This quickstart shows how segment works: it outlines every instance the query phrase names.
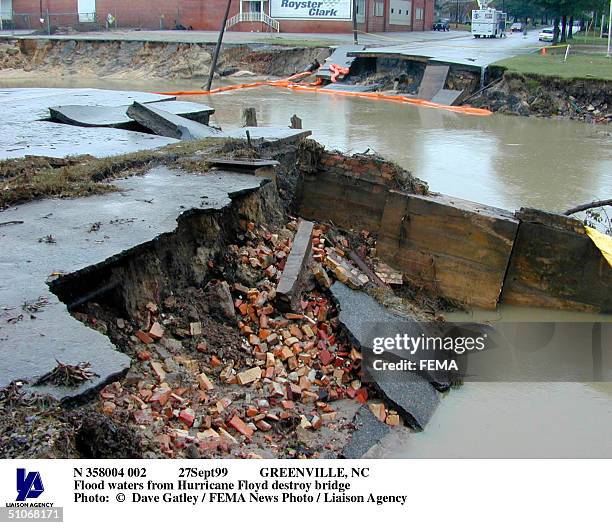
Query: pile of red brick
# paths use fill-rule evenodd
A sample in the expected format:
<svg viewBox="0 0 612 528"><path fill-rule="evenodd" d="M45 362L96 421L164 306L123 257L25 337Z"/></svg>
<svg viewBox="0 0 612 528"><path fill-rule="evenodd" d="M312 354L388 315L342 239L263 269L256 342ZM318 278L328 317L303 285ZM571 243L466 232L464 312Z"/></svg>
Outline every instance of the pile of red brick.
<svg viewBox="0 0 612 528"><path fill-rule="evenodd" d="M101 393L102 411L109 415L127 415L129 421L154 435L165 456L183 456L186 448L197 451L198 456L208 456L259 440L276 449L295 430L316 430L335 421L338 415L331 403L348 397L362 404L368 401L368 392L359 379L361 356L342 335L335 308L324 291L314 288L302 295L301 313L279 312L275 304L276 287L291 248L291 235L297 225L293 221L279 234L251 224L246 224L242 243L230 247L230 255L242 269L238 277L253 276L255 283L248 286L235 282L230 290L236 318L232 323L239 330L241 358L220 358L218 352L207 344L201 322L182 322L184 328L174 329L173 335L190 344L191 350L183 350L180 341L168 338L163 316L151 302L147 307L149 327L136 330L131 338L138 361L132 367L138 374L107 386ZM324 228L315 228L313 240L314 259L324 263L332 251L338 255L324 235ZM171 357L160 358L156 352L164 344L171 349ZM394 425L395 420L381 410L380 419Z"/></svg>

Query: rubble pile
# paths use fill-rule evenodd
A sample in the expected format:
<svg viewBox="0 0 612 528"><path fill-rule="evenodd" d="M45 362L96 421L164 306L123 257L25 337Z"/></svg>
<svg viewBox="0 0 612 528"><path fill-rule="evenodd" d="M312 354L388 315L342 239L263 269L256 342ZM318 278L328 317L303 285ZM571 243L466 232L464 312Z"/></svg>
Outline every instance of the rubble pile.
<svg viewBox="0 0 612 528"><path fill-rule="evenodd" d="M223 278L213 279L203 289L191 288L167 297L159 305L149 302L138 319L106 321L103 325L135 360L125 379L106 386L100 393L99 408L110 417L136 426L148 441L148 449L168 457L255 456L319 456L325 451L340 451L352 429L351 421L358 406L367 403L370 395L359 379L361 354L345 338L334 307L325 290L331 286L330 273L354 287L362 287L369 279L344 258L342 248L334 245L326 236L327 226L318 226L312 231L313 269L295 313L279 310L276 302L276 289L292 245L298 222L292 220L284 227L274 231L246 222L236 243L229 246L222 263L208 262L212 272L223 273ZM400 423L395 412L378 412L379 419L393 425ZM86 317L90 324L101 325L93 309Z"/></svg>

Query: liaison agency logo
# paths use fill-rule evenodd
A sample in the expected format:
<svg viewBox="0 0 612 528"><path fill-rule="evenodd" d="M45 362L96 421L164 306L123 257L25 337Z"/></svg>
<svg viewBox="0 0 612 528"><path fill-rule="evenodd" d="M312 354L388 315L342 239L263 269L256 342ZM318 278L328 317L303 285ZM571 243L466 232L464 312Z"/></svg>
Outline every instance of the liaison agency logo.
<svg viewBox="0 0 612 528"><path fill-rule="evenodd" d="M41 476L38 471L26 472L25 468L17 468L17 496L16 500L20 502L25 501L28 499L36 499L44 492L44 488Z"/></svg>
<svg viewBox="0 0 612 528"><path fill-rule="evenodd" d="M34 470L32 471L25 468L16 468L15 491L16 494L14 502L7 502L4 507L0 507L0 522L63 522L63 508L55 506L54 502L44 502L46 492L43 477L39 471ZM42 496L43 502L39 500Z"/></svg>

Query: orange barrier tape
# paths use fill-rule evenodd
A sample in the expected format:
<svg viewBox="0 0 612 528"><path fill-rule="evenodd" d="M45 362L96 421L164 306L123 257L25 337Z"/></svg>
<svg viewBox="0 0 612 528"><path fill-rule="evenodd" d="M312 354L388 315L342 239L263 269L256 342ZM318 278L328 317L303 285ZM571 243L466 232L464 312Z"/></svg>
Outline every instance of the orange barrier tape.
<svg viewBox="0 0 612 528"><path fill-rule="evenodd" d="M455 106L445 105L421 99L412 98L401 95L385 94L377 92L357 92L338 90L295 84L290 84L288 88L298 91L308 91L336 95L357 97L384 100L405 103L430 108L440 109L458 113L481 116L490 116L493 112L486 109L475 108L470 106Z"/></svg>
<svg viewBox="0 0 612 528"><path fill-rule="evenodd" d="M302 72L294 75L288 78L275 81L262 81L221 87L208 91L201 90L193 91L155 92L161 95L176 96L209 95L243 89L253 88L263 86L268 86L291 89L297 91L307 91L326 94L374 99L405 103L413 105L450 111L456 113L479 116L490 116L493 112L489 110L477 108L469 106L455 106L445 105L421 99L417 99L401 95L385 94L377 92L357 92L342 90L337 90L319 87L320 80L314 83L304 84L299 84L292 82L311 75L311 72Z"/></svg>

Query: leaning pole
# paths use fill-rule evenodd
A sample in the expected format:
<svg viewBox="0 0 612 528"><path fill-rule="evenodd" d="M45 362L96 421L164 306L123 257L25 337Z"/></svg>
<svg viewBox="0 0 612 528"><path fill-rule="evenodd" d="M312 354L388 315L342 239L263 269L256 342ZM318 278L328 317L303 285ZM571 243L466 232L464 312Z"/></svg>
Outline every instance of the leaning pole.
<svg viewBox="0 0 612 528"><path fill-rule="evenodd" d="M206 88L207 91L210 91L212 84L214 73L216 69L218 58L220 51L227 22L229 15L232 0L228 0L227 4L226 9L220 30L210 69L209 76Z"/></svg>

